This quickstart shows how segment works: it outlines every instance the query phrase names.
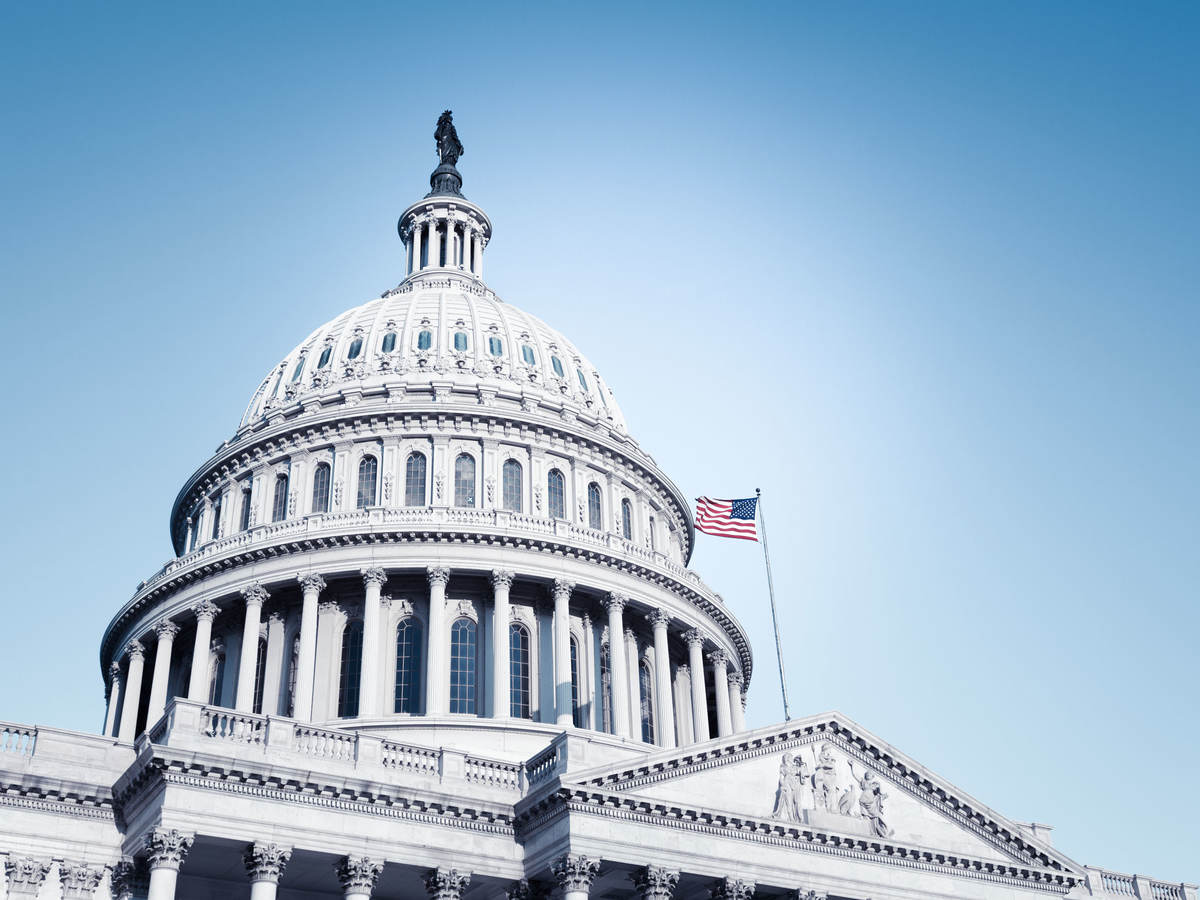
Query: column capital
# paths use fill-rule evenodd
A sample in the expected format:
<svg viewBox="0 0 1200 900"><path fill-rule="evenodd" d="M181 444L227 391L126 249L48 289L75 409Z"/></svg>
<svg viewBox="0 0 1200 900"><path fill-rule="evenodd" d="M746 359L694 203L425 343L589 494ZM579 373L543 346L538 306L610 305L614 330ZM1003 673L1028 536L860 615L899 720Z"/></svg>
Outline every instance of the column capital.
<svg viewBox="0 0 1200 900"><path fill-rule="evenodd" d="M124 647L125 652L130 656L131 660L135 658L141 659L144 658L145 648L143 644L136 640L131 640Z"/></svg>
<svg viewBox="0 0 1200 900"><path fill-rule="evenodd" d="M638 893L644 900L670 900L679 877L679 872L656 866L647 866L632 873L629 877L633 882Z"/></svg>
<svg viewBox="0 0 1200 900"><path fill-rule="evenodd" d="M240 592L247 606L254 605L261 606L270 596L269 592L258 582L240 590Z"/></svg>
<svg viewBox="0 0 1200 900"><path fill-rule="evenodd" d="M182 833L174 829L159 829L154 830L145 836L145 847L151 869L160 868L168 868L178 871L185 859L194 841L194 836Z"/></svg>
<svg viewBox="0 0 1200 900"><path fill-rule="evenodd" d="M345 856L335 864L335 873L345 892L355 891L369 894L373 891L383 867L383 863L364 856L360 857Z"/></svg>
<svg viewBox="0 0 1200 900"><path fill-rule="evenodd" d="M59 876L64 900L86 900L94 895L104 874L103 869L95 869L82 864L64 862L59 864Z"/></svg>
<svg viewBox="0 0 1200 900"><path fill-rule="evenodd" d="M827 900L827 893L823 891L818 891L801 888L787 895L787 900Z"/></svg>
<svg viewBox="0 0 1200 900"><path fill-rule="evenodd" d="M742 673L739 669L735 668L730 670L727 676L727 679L730 684L740 687L744 684L744 677Z"/></svg>
<svg viewBox="0 0 1200 900"><path fill-rule="evenodd" d="M452 868L440 867L430 871L424 876L424 883L427 891L432 900L458 900L468 885L471 879L471 873L464 873Z"/></svg>
<svg viewBox="0 0 1200 900"><path fill-rule="evenodd" d="M114 900L131 900L135 893L140 892L143 896L148 888L148 878L144 863L138 861L131 857L124 857L112 867L110 877L110 894Z"/></svg>
<svg viewBox="0 0 1200 900"><path fill-rule="evenodd" d="M554 580L552 588L552 593L556 599L563 594L568 600L576 586L575 582L563 578L559 578Z"/></svg>
<svg viewBox="0 0 1200 900"><path fill-rule="evenodd" d="M165 640L173 641L180 631L180 627L168 619L166 619L154 625L154 630L160 643Z"/></svg>
<svg viewBox="0 0 1200 900"><path fill-rule="evenodd" d="M698 646L702 648L706 639L706 635L698 628L693 628L683 634L684 641L688 644L689 649L694 646Z"/></svg>
<svg viewBox="0 0 1200 900"><path fill-rule="evenodd" d="M550 889L548 885L537 882L532 882L526 879L522 879L511 884L505 891L507 900L545 900L550 894Z"/></svg>
<svg viewBox="0 0 1200 900"><path fill-rule="evenodd" d="M502 588L511 588L516 576L513 571L502 569L493 569L491 575L492 585L494 590Z"/></svg>
<svg viewBox="0 0 1200 900"><path fill-rule="evenodd" d="M221 608L211 601L206 599L194 604L190 609L195 616L197 620L205 620L212 622L219 613Z"/></svg>
<svg viewBox="0 0 1200 900"><path fill-rule="evenodd" d="M436 566L428 566L426 572L428 581L431 587L439 584L443 586L447 585L450 575L450 569L446 567Z"/></svg>
<svg viewBox="0 0 1200 900"><path fill-rule="evenodd" d="M688 664L684 663L680 663L676 668L676 673L678 677L689 677L690 671Z"/></svg>
<svg viewBox="0 0 1200 900"><path fill-rule="evenodd" d="M109 664L108 671L110 685L120 679L121 670L120 663L115 661Z"/></svg>
<svg viewBox="0 0 1200 900"><path fill-rule="evenodd" d="M617 592L610 592L603 601L606 608L610 613L615 609L618 613L623 611L630 599L627 595Z"/></svg>
<svg viewBox="0 0 1200 900"><path fill-rule="evenodd" d="M756 886L754 882L740 880L730 877L726 877L715 882L710 889L710 900L751 900L754 894Z"/></svg>
<svg viewBox="0 0 1200 900"><path fill-rule="evenodd" d="M636 642L636 635L634 631L631 626L626 626L624 630L624 637L627 642Z"/></svg>
<svg viewBox="0 0 1200 900"><path fill-rule="evenodd" d="M593 621L590 615L587 611L584 611L581 616L581 622L585 632L593 627Z"/></svg>
<svg viewBox="0 0 1200 900"><path fill-rule="evenodd" d="M728 656L723 649L718 648L708 653L707 658L716 668L724 668L728 662Z"/></svg>
<svg viewBox="0 0 1200 900"><path fill-rule="evenodd" d="M24 894L36 896L49 871L50 863L30 857L11 857L5 861L5 868L9 894L14 897Z"/></svg>
<svg viewBox="0 0 1200 900"><path fill-rule="evenodd" d="M363 578L364 584L368 586L374 584L381 586L387 582L387 575L385 569L378 567L372 567L368 568L362 568L361 573Z"/></svg>
<svg viewBox="0 0 1200 900"><path fill-rule="evenodd" d="M311 573L297 573L297 580L304 592L314 591L318 593L322 591L327 587L326 583L320 574Z"/></svg>
<svg viewBox="0 0 1200 900"><path fill-rule="evenodd" d="M662 627L666 628L670 624L671 616L664 610L657 608L652 610L647 614L646 618L650 625L655 628Z"/></svg>
<svg viewBox="0 0 1200 900"><path fill-rule="evenodd" d="M243 859L247 873L251 883L260 882L278 883L291 857L292 849L280 846L274 843L254 842L245 847Z"/></svg>
<svg viewBox="0 0 1200 900"><path fill-rule="evenodd" d="M599 870L599 861L583 855L567 854L557 859L551 866L552 873L564 891L588 891Z"/></svg>

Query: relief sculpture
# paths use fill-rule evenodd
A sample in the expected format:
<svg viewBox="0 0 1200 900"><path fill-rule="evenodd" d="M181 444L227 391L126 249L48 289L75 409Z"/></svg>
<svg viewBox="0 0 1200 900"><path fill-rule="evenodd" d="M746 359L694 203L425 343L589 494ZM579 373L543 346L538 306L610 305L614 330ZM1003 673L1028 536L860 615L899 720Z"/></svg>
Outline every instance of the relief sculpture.
<svg viewBox="0 0 1200 900"><path fill-rule="evenodd" d="M872 771L864 768L857 769L852 761L840 759L827 741L818 750L802 747L793 752L784 753L780 763L778 782L772 817L777 820L807 824L820 824L826 827L889 838L894 833L885 818L884 801L888 795L884 792L882 783ZM812 765L806 758L806 752L812 754Z"/></svg>

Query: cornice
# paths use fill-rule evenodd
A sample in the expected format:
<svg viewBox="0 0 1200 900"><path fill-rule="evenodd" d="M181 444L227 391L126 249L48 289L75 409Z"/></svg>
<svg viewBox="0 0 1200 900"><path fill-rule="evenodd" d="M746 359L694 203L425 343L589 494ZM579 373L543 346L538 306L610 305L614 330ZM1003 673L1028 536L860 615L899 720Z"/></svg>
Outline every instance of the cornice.
<svg viewBox="0 0 1200 900"><path fill-rule="evenodd" d="M115 817L113 798L98 793L85 795L62 789L54 789L22 783L0 783L0 806L6 806L31 809L56 814L91 819L113 821Z"/></svg>

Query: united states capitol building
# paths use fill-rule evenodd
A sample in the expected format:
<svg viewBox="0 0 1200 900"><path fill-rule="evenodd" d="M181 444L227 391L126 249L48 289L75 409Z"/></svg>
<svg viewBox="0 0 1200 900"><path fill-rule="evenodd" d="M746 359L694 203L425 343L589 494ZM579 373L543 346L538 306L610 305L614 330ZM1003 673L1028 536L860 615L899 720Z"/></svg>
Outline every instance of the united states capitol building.
<svg viewBox="0 0 1200 900"><path fill-rule="evenodd" d="M1012 821L839 713L824 713L747 731L742 710L756 664L745 631L720 597L688 566L696 539L689 501L632 435L606 379L570 338L498 297L483 280L492 220L462 193L458 138L448 113L439 122L431 190L398 219L407 275L395 288L311 331L255 386L235 432L181 487L170 513L175 555L115 613L99 644L108 705L102 735L0 722L0 896L55 898L434 898L563 898L864 900L1116 898L1120 900L1196 900L1196 887L1084 866L1055 849L1047 826Z"/></svg>

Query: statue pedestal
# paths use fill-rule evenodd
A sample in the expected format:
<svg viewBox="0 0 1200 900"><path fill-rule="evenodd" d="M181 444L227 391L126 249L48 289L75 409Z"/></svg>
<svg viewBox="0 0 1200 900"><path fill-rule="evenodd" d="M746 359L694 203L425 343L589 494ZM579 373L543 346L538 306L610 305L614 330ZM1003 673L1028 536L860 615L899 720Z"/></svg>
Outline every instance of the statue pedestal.
<svg viewBox="0 0 1200 900"><path fill-rule="evenodd" d="M805 824L818 828L844 834L849 834L865 836L873 836L871 824L868 820L858 817L848 816L823 810L811 809L804 811Z"/></svg>

